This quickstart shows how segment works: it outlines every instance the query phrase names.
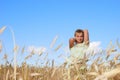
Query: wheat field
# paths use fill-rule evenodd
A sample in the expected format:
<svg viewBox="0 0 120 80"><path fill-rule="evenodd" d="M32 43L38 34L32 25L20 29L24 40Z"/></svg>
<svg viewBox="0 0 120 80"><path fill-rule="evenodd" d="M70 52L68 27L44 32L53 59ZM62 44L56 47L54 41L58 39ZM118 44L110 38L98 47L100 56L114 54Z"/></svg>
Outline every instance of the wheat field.
<svg viewBox="0 0 120 80"><path fill-rule="evenodd" d="M89 53L91 54L86 54L84 58L80 60L76 60L76 59L71 63L73 64L68 64L69 60L67 60L62 64L58 66L55 65L55 61L54 60L50 61L47 61L45 58L44 64L46 65L42 66L28 65L26 61L32 57L34 55L35 55L34 51L30 52L23 60L24 60L21 65L18 65L17 62L17 58L16 58L19 48L15 41L14 32L11 30L13 40L14 44L13 52L14 54L13 58L13 62L10 62L8 59L8 55L6 54L4 54L3 59L2 57L1 61L4 60L5 62L4 64L0 64L0 80L120 80L120 51L119 53L120 48L120 44L118 40L115 43L115 45L110 42L109 47L104 50L103 50L96 54L94 54L94 52ZM54 46L56 39L57 41L57 35L53 40L50 46L51 48ZM2 35L2 34L7 27L6 28L5 26L0 29L0 35ZM60 44L54 49L55 51L59 50L62 46L62 44ZM0 41L0 53L2 53L2 50L3 46L2 41ZM25 49L25 47L23 47L21 51L21 54L24 53ZM39 57L44 54L41 52L39 52ZM64 57L67 59L67 58L65 55ZM39 64L41 63L37 63L36 65ZM114 53L114 57L113 55ZM105 57L102 57L103 56Z"/></svg>

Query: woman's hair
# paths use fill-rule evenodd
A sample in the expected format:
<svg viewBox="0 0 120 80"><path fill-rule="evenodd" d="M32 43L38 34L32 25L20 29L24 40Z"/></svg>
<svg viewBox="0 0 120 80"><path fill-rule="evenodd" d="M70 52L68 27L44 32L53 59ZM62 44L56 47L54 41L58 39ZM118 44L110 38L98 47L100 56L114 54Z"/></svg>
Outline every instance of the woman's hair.
<svg viewBox="0 0 120 80"><path fill-rule="evenodd" d="M76 33L83 33L84 36L84 31L81 29L77 29L74 34L75 37L76 35Z"/></svg>

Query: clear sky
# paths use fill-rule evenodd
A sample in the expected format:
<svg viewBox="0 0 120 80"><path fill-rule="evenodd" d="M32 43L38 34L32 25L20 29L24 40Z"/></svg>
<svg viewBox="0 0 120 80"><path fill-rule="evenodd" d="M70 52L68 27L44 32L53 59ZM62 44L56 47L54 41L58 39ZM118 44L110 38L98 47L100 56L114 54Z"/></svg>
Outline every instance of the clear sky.
<svg viewBox="0 0 120 80"><path fill-rule="evenodd" d="M120 39L120 0L0 0L0 28L4 26L6 26L7 27L3 34L0 37L0 38L4 43L4 45L6 49L6 53L11 56L11 49L13 48L13 44L12 35L9 28L12 28L15 34L16 44L20 46L21 49L24 45L27 46L44 47L48 49L52 41L57 34L58 38L54 47L55 47L60 44L63 43L63 47L68 46L68 42L69 38L73 37L74 31L79 28L82 29L88 29L90 38L90 42L94 42L98 41L101 42L101 47L106 48L109 43L112 40L114 44L116 41L116 39ZM55 55L55 52L54 54L51 55Z"/></svg>

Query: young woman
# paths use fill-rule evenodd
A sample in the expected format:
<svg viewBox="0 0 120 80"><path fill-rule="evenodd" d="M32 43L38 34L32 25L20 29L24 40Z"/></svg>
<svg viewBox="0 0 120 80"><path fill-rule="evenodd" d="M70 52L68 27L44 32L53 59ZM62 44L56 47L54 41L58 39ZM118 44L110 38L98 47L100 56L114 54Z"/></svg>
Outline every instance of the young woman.
<svg viewBox="0 0 120 80"><path fill-rule="evenodd" d="M85 30L77 29L74 34L74 38L70 38L69 41L69 45L70 51L71 55L70 53L72 59L76 58L74 59L80 59L84 58L84 55L89 45L89 35L88 30Z"/></svg>

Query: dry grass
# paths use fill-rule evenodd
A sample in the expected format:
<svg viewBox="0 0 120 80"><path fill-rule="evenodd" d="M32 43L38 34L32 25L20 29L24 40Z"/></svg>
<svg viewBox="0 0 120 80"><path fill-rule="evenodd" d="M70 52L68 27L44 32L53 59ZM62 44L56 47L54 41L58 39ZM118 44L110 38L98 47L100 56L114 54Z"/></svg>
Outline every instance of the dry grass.
<svg viewBox="0 0 120 80"><path fill-rule="evenodd" d="M46 64L43 66L38 66L32 65L32 66L26 63L26 60L34 55L35 55L33 50L29 55L25 57L24 62L20 65L19 66L16 62L17 51L19 50L19 47L14 44L14 53L15 55L13 56L14 60L14 63L9 63L11 62L7 60L8 55L6 54L4 54L3 59L0 60L5 60L5 64L0 64L0 80L120 80L120 51L119 53L120 45L118 40L116 41L117 45L118 46L113 45L110 41L110 44L107 49L102 52L103 53L95 54L91 53L91 54L86 55L84 59L79 60L75 59L73 63L72 61L72 64L68 64L68 62L67 61L62 64L63 65L57 66L56 67L54 60L50 61L49 61L46 59L48 54L47 52L44 58ZM56 41L58 37L57 38L56 36L51 44L50 48L52 48L54 46ZM59 50L60 47L62 47L62 44L60 44L54 49L55 51ZM4 31L6 27L4 27L0 29L0 35ZM2 41L0 41L0 54L2 51ZM25 51L25 46L24 46L21 51L21 53L22 55ZM116 55L112 58L111 59L111 54L115 54ZM68 59L68 58L64 56L64 58ZM87 64L90 63L92 64ZM117 50L118 48L118 52ZM40 57L39 55L38 57ZM105 57L102 57L103 56Z"/></svg>

